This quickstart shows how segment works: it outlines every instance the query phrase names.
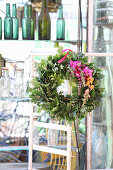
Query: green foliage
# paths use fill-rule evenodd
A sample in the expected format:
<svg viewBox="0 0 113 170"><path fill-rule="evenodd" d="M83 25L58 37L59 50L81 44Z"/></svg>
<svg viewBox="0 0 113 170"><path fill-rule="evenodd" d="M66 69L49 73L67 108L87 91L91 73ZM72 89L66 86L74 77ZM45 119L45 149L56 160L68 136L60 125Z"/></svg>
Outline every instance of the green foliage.
<svg viewBox="0 0 113 170"><path fill-rule="evenodd" d="M47 60L41 60L41 63L38 64L37 69L39 76L39 77L33 79L32 82L33 87L29 89L31 96L30 94L31 101L39 106L37 111L43 110L47 111L50 115L53 118L66 119L69 123L77 118L79 119L79 120L85 117L86 117L87 113L91 112L94 108L97 104L98 105L102 96L103 89L101 87L101 80L103 76L101 70L95 67L93 63L88 63L88 58L82 53L75 53L71 51L70 50L66 58L61 64L57 64L59 60L67 54L65 52L61 53L63 49L61 47L58 49L58 53L54 56L48 56ZM93 85L94 85L94 89L89 92L90 96L87 100L85 104L83 104L84 94L87 87L83 85L80 89L80 95L78 92L78 85L79 85L77 77L72 75L71 70L69 67L69 64L70 60L75 61L81 61L82 64L87 66L88 67L93 70L93 76L94 80ZM63 80L68 80L71 88L71 94L64 96L61 90L58 94L58 92L57 88L65 81Z"/></svg>

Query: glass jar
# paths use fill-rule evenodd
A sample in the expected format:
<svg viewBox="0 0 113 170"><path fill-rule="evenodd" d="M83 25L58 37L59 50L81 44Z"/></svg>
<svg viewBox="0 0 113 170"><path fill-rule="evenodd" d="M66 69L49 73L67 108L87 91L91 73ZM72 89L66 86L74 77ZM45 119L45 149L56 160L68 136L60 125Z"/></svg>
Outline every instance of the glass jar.
<svg viewBox="0 0 113 170"><path fill-rule="evenodd" d="M6 67L2 67L2 71L1 84L1 96L2 98L6 98L10 97L10 88L9 75L9 69Z"/></svg>
<svg viewBox="0 0 113 170"><path fill-rule="evenodd" d="M17 98L23 98L24 96L24 86L23 73L23 69L19 68L16 68L15 71L15 77L14 90L14 97Z"/></svg>

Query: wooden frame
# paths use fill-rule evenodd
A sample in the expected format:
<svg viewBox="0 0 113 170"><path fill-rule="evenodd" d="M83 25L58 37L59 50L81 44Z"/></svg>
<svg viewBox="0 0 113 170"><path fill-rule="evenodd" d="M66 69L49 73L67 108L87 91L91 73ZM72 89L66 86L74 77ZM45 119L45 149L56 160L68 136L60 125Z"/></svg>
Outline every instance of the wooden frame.
<svg viewBox="0 0 113 170"><path fill-rule="evenodd" d="M72 130L71 126L67 125L68 126L62 125L61 125L50 123L39 122L33 121L33 116L31 113L30 120L30 134L29 149L29 163L28 170L33 170L32 167L32 150L42 151L45 152L57 154L65 156L67 156L67 170L71 170L71 134ZM58 130L67 131L67 150L63 150L54 148L51 148L47 146L34 145L33 142L33 126L42 127L52 129Z"/></svg>

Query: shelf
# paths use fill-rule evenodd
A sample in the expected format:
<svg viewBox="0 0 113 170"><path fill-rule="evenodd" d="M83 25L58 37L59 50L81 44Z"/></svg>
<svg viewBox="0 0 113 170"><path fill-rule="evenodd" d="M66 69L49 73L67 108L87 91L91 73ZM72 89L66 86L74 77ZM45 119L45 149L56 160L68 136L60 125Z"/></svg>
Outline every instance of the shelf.
<svg viewBox="0 0 113 170"><path fill-rule="evenodd" d="M29 42L27 43L32 42L40 42L40 43L44 42L57 43L69 43L75 45L77 45L81 42L78 40L0 40L0 42Z"/></svg>
<svg viewBox="0 0 113 170"><path fill-rule="evenodd" d="M7 101L8 99L8 101L21 102L28 102L32 99L28 98L0 98L0 101L5 100L3 101Z"/></svg>
<svg viewBox="0 0 113 170"><path fill-rule="evenodd" d="M6 151L19 150L29 150L29 147L27 146L2 146L4 147L0 147L0 151Z"/></svg>

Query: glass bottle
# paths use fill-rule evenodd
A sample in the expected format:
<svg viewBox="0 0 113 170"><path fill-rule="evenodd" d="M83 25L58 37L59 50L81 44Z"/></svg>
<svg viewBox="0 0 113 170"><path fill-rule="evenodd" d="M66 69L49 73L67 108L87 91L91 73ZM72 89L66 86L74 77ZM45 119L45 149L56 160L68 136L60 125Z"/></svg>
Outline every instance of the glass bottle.
<svg viewBox="0 0 113 170"><path fill-rule="evenodd" d="M34 40L34 20L32 18L32 5L29 5L28 8L29 8L29 12L30 24L30 32L31 30L30 35L30 39L33 40Z"/></svg>
<svg viewBox="0 0 113 170"><path fill-rule="evenodd" d="M23 73L23 69L19 68L16 68L15 71L15 78L14 91L14 97L17 98L23 98L24 96L24 86Z"/></svg>
<svg viewBox="0 0 113 170"><path fill-rule="evenodd" d="M51 38L51 21L47 5L47 0L42 0L42 8L40 14L38 18L38 34L39 40L50 40Z"/></svg>
<svg viewBox="0 0 113 170"><path fill-rule="evenodd" d="M30 24L31 26L30 22L31 24L31 19L29 17L29 8L28 4L25 4L24 7L24 18L22 18L22 39L26 40L30 40L31 38L31 29L29 28L31 28Z"/></svg>
<svg viewBox="0 0 113 170"><path fill-rule="evenodd" d="M0 16L0 39L2 39L2 18Z"/></svg>
<svg viewBox="0 0 113 170"><path fill-rule="evenodd" d="M4 39L12 39L13 30L12 29L12 19L10 15L10 5L8 2L6 5L6 17L4 19Z"/></svg>
<svg viewBox="0 0 113 170"><path fill-rule="evenodd" d="M10 88L9 75L9 69L6 67L2 67L2 71L1 84L1 94L2 92L1 97L6 98L8 98L10 95Z"/></svg>
<svg viewBox="0 0 113 170"><path fill-rule="evenodd" d="M61 3L59 6L59 12L57 22L56 24L57 26L56 32L57 30L57 35L56 36L57 40L65 40L65 21L63 17L63 6Z"/></svg>
<svg viewBox="0 0 113 170"><path fill-rule="evenodd" d="M13 29L13 40L17 40L18 39L19 29L19 21L17 17L17 15L16 4L12 4L12 15Z"/></svg>

